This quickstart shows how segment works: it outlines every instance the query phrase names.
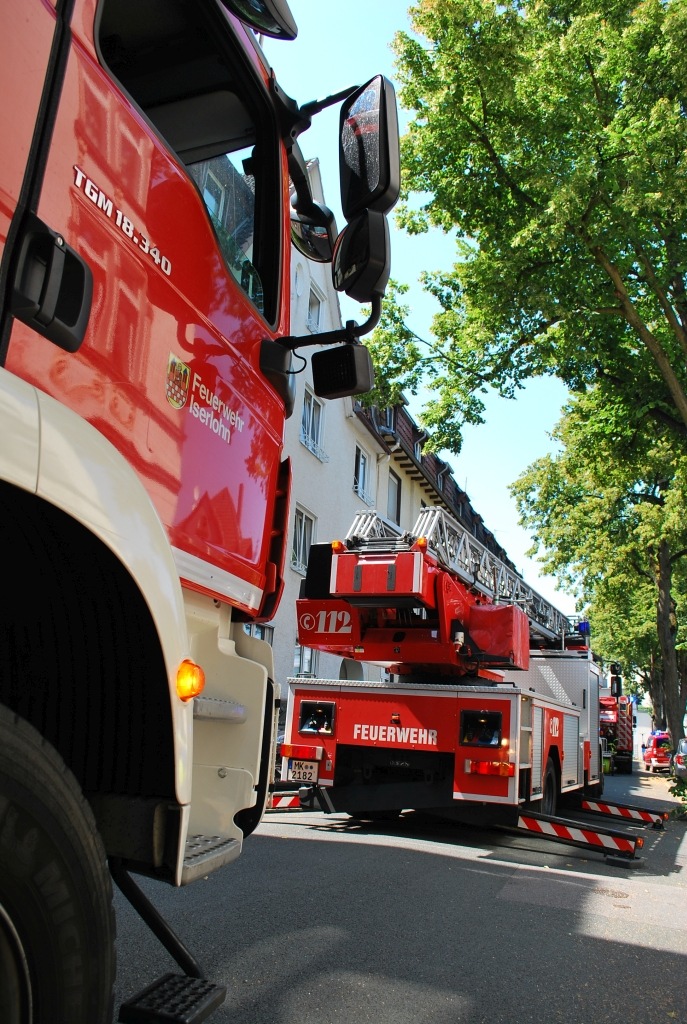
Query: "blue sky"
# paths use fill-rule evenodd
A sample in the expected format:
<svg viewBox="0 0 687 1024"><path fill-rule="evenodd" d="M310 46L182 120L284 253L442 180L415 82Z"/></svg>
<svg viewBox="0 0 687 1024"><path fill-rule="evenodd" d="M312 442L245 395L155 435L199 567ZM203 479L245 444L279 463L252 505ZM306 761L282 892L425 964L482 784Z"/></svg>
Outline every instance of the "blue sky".
<svg viewBox="0 0 687 1024"><path fill-rule="evenodd" d="M559 418L566 391L563 385L554 380L535 380L512 401L493 397L488 400L485 425L465 428L463 449L459 457L444 455L452 465L457 482L467 491L472 503L529 584L567 615L575 610L574 598L556 590L553 578L541 576L538 564L524 556L532 540L518 524L518 515L507 488L531 462L552 449L549 433ZM301 104L360 84L380 72L395 81L391 42L396 30L409 30L408 3L403 0L349 0L344 4L314 0L288 0L300 31L294 42L265 41L265 50L283 89ZM410 236L395 226L393 211L390 216L392 277L410 287L404 302L410 307L408 325L422 338L429 338L432 316L439 309L434 299L423 290L418 281L423 270L441 270L451 267L455 254L453 239L436 229L423 236ZM299 139L305 157L320 159L326 201L336 215L340 229L343 225L338 196L338 106L316 115L310 130ZM361 320L356 305L342 297L343 317ZM411 401L410 411L417 418L421 406ZM409 116L400 110L401 130Z"/></svg>

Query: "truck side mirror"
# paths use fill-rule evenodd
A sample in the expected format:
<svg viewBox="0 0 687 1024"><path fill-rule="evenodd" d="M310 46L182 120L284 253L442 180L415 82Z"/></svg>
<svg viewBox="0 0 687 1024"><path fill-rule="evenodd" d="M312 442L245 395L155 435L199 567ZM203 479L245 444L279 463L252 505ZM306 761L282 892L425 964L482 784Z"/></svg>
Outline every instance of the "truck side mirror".
<svg viewBox="0 0 687 1024"><path fill-rule="evenodd" d="M331 262L335 243L337 238L337 229L334 215L331 210L313 199L306 163L298 144L294 142L289 151L288 159L289 173L293 188L291 203L291 239L293 244L300 253L310 260L317 262Z"/></svg>
<svg viewBox="0 0 687 1024"><path fill-rule="evenodd" d="M383 296L390 274L389 230L386 218L382 213L365 209L342 231L337 240L332 268L333 283L337 291L342 291L358 302L367 302Z"/></svg>
<svg viewBox="0 0 687 1024"><path fill-rule="evenodd" d="M398 122L395 93L391 82L382 75L377 75L349 97L342 107L340 117L340 173L342 210L347 221L366 208L388 214L398 198L400 187L400 155Z"/></svg>
<svg viewBox="0 0 687 1024"><path fill-rule="evenodd" d="M324 205L313 203L313 209L309 216L303 215L292 209L291 214L291 241L295 248L308 259L315 262L327 263L332 261L337 232L334 216Z"/></svg>
<svg viewBox="0 0 687 1024"><path fill-rule="evenodd" d="M222 0L224 6L237 16L240 20L258 32L279 39L294 40L297 36L297 26L286 0Z"/></svg>

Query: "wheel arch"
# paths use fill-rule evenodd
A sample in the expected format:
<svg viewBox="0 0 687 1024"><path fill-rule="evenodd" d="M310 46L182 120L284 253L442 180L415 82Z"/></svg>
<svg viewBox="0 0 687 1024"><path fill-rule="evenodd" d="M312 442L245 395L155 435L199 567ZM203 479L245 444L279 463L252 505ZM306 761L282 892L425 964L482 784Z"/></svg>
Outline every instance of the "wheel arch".
<svg viewBox="0 0 687 1024"><path fill-rule="evenodd" d="M174 685L177 665L189 652L182 591L166 533L145 489L129 464L100 432L64 406L36 390L34 404L25 401L27 384L3 372L3 393L15 390L22 397L21 450L28 454L23 465L15 458L0 457L0 529L7 550L14 554L5 571L6 593L12 597L2 625L11 666L0 678L0 700L32 723L59 751L87 794L118 794L125 800L160 796L186 804L190 798L192 709L175 698Z"/></svg>

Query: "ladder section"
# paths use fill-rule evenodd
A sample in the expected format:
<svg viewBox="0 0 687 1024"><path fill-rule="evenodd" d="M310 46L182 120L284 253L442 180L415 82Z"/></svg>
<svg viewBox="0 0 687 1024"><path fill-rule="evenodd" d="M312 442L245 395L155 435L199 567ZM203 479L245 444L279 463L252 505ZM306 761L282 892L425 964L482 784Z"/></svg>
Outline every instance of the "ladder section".
<svg viewBox="0 0 687 1024"><path fill-rule="evenodd" d="M347 547L372 551L395 551L408 550L418 537L426 537L428 549L442 567L450 571L464 583L497 603L517 605L529 618L531 633L553 641L575 631L568 618L525 583L523 579L470 534L468 530L440 507L422 509L410 535L372 509L358 512L346 537Z"/></svg>

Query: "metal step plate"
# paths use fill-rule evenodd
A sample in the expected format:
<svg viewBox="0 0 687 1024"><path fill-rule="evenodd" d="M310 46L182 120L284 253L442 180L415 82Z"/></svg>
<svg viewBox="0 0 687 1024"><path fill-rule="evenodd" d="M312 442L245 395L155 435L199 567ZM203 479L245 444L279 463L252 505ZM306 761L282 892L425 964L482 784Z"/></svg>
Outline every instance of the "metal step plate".
<svg viewBox="0 0 687 1024"><path fill-rule="evenodd" d="M187 884L215 870L219 867L234 860L240 853L241 845L237 839L228 839L216 836L193 835L187 838L182 875L182 884Z"/></svg>
<svg viewBox="0 0 687 1024"><path fill-rule="evenodd" d="M170 973L163 976L132 998L121 1005L118 1019L121 1024L200 1024L218 1007L223 1003L226 995L226 988L205 980Z"/></svg>

